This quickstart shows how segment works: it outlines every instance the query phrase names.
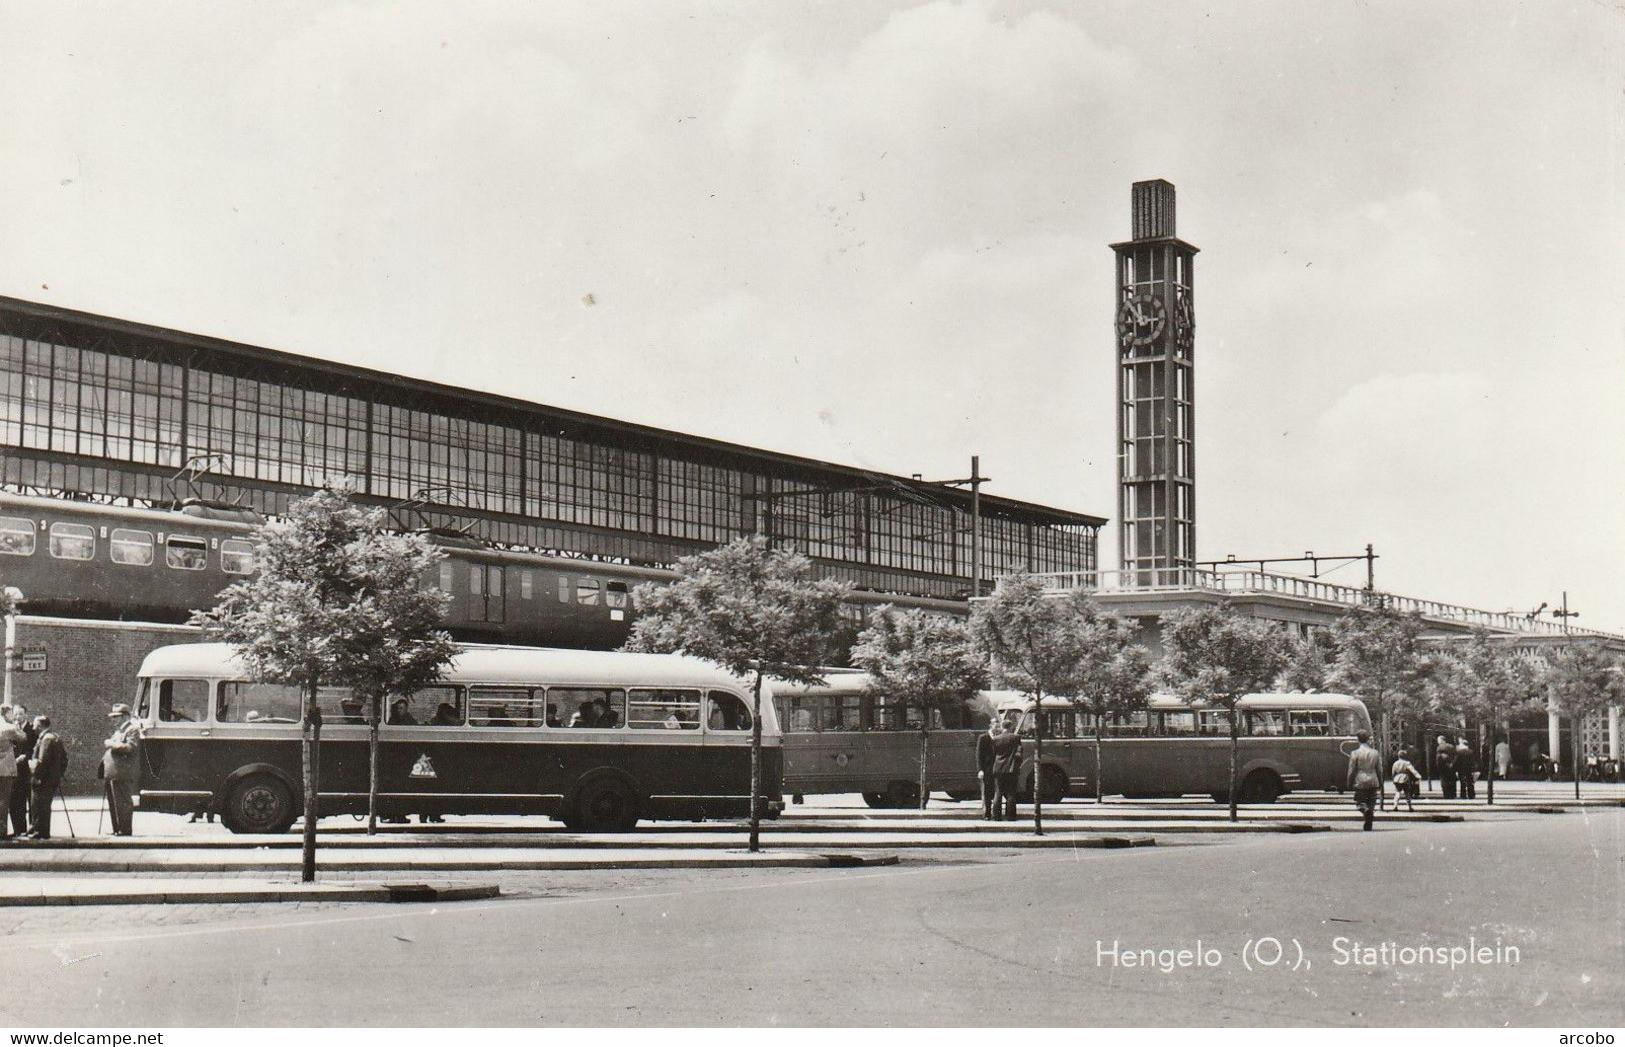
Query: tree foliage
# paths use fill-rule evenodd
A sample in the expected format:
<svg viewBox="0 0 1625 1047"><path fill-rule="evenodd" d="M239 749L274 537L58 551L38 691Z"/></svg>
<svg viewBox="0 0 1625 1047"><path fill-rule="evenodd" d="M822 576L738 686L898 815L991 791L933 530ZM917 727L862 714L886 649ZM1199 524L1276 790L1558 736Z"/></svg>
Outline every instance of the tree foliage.
<svg viewBox="0 0 1625 1047"><path fill-rule="evenodd" d="M347 487L329 487L293 503L285 521L265 523L255 531L257 573L222 590L213 608L195 613L191 623L233 646L254 679L300 687L306 696L305 745L306 880L314 878L314 836L320 716L314 700L318 686L344 686L369 703L375 738L379 708L386 695L408 695L439 679L457 649L441 625L448 597L423 581L443 554L422 535L389 533L382 510L368 510L352 505Z"/></svg>
<svg viewBox="0 0 1625 1047"><path fill-rule="evenodd" d="M813 562L796 551L771 548L762 535L743 537L713 550L678 560L675 581L666 584L644 583L633 593L639 613L624 649L656 653L683 653L705 659L753 684L751 850L759 849L761 694L764 677L770 676L798 683L822 683L818 667L832 660L832 638L841 631L841 605L850 590L842 581L815 578Z"/></svg>
<svg viewBox="0 0 1625 1047"><path fill-rule="evenodd" d="M1581 773L1581 734L1583 721L1587 715L1611 705L1625 704L1625 674L1617 659L1591 643L1568 643L1554 655L1542 677L1551 706L1571 720L1571 760L1575 784L1575 795L1579 798Z"/></svg>
<svg viewBox="0 0 1625 1047"><path fill-rule="evenodd" d="M1425 654L1420 643L1423 623L1419 613L1402 614L1383 608L1353 610L1333 624L1333 638L1337 652L1329 681L1337 688L1363 700L1376 723L1386 728L1388 715L1407 716L1421 712L1426 698L1424 679L1427 667Z"/></svg>
<svg viewBox="0 0 1625 1047"><path fill-rule="evenodd" d="M995 679L1001 686L1020 691L1035 701L1033 797L1035 832L1042 834L1043 698L1050 697L1076 698L1085 686L1087 663L1092 651L1088 641L1090 616L1095 613L1084 592L1049 593L1031 573L1019 572L1000 577L991 597L973 607L970 630L977 647L992 659Z"/></svg>
<svg viewBox="0 0 1625 1047"><path fill-rule="evenodd" d="M900 611L891 605L882 605L873 611L851 652L852 664L871 673L874 693L892 705L919 708L922 712L918 807L925 809L929 797L928 768L931 711L962 708L986 685L987 673L986 661L971 642L968 622L916 609Z"/></svg>
<svg viewBox="0 0 1625 1047"><path fill-rule="evenodd" d="M1181 609L1161 617L1164 654L1161 671L1174 692L1192 704L1218 706L1228 711L1231 741L1230 814L1236 821L1238 796L1237 763L1240 723L1237 704L1244 695L1269 689L1285 666L1288 658L1288 637L1277 624L1237 613L1227 602L1211 607Z"/></svg>

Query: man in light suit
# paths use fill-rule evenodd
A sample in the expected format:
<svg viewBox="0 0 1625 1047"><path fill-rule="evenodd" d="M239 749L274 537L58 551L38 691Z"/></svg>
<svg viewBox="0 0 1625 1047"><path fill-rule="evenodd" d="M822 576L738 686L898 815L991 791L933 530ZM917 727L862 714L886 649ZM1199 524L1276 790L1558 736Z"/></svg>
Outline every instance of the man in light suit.
<svg viewBox="0 0 1625 1047"><path fill-rule="evenodd" d="M133 719L128 705L121 703L113 706L109 716L117 721L110 737L105 741L101 767L114 836L131 836L133 831L133 808L131 791L138 772L137 755L141 739L139 724Z"/></svg>

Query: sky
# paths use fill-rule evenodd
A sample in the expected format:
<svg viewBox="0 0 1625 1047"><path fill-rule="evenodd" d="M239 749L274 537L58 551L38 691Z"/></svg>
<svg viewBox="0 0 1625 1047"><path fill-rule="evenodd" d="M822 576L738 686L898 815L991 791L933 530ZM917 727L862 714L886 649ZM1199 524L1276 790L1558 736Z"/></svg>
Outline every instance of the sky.
<svg viewBox="0 0 1625 1047"><path fill-rule="evenodd" d="M1129 238L1130 183L1162 177L1178 187L1178 235L1202 249L1195 262L1198 558L1355 554L1375 545L1377 587L1410 596L1520 613L1567 596L1580 625L1625 632L1625 306L1625 6L1614 0L1292 0L1288 2L857 2L244 3L0 4L0 293L895 474L956 479L979 454L988 492L1112 518L1116 511L1113 243ZM1107 526L1101 563L1115 566L1117 537ZM1358 563L1324 578L1364 584Z"/></svg>

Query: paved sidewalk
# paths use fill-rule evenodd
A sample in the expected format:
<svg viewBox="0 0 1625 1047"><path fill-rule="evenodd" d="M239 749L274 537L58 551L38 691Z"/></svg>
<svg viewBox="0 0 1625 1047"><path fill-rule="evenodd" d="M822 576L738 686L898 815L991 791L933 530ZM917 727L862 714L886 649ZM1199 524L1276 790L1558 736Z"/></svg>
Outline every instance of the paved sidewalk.
<svg viewBox="0 0 1625 1047"><path fill-rule="evenodd" d="M493 898L501 894L496 884L464 882L428 883L393 883L346 881L307 883L272 880L235 880L136 878L52 875L48 878L0 876L0 906L166 904L343 901L366 902L445 902Z"/></svg>

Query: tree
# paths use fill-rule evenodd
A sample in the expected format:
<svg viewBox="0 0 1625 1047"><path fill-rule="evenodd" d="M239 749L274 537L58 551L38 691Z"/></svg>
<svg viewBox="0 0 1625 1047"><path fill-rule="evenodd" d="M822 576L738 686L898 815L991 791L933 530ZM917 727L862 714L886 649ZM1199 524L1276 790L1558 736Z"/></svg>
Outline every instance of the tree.
<svg viewBox="0 0 1625 1047"><path fill-rule="evenodd" d="M852 664L871 673L874 693L901 708L917 707L921 712L918 807L925 811L929 797L927 769L932 712L963 708L986 683L986 663L972 644L967 622L915 609L901 612L891 605L883 605L874 611L851 651Z"/></svg>
<svg viewBox="0 0 1625 1047"><path fill-rule="evenodd" d="M681 652L713 662L742 679L753 681L749 850L758 852L761 808L761 694L764 677L771 676L795 683L823 683L817 668L831 660L831 638L841 630L841 607L849 588L839 581L813 578L813 562L796 551L771 549L762 535L740 538L716 549L679 560L675 567L678 578L669 584L643 583L633 593L640 612L624 650L657 653Z"/></svg>
<svg viewBox="0 0 1625 1047"><path fill-rule="evenodd" d="M1044 697L1072 698L1080 693L1083 663L1090 653L1084 640L1089 603L1084 593L1048 594L1039 580L1027 572L1001 576L991 597L972 608L971 633L977 648L993 659L995 673L1003 685L1029 695L1034 703L1034 752L1032 782L1035 834L1042 835L1044 707Z"/></svg>
<svg viewBox="0 0 1625 1047"><path fill-rule="evenodd" d="M1325 691L1330 687L1332 669L1337 655L1337 648L1331 631L1316 627L1303 636L1290 638L1287 663L1279 682L1285 689L1299 691Z"/></svg>
<svg viewBox="0 0 1625 1047"><path fill-rule="evenodd" d="M1216 606L1183 609L1162 616L1163 672L1177 694L1194 704L1219 706L1227 711L1231 743L1229 785L1230 820L1238 820L1238 763L1240 720L1238 701L1247 694L1267 690L1287 663L1288 640L1277 624L1239 614L1226 602Z"/></svg>
<svg viewBox="0 0 1625 1047"><path fill-rule="evenodd" d="M1553 657L1544 676L1551 705L1571 720L1571 748L1576 800L1580 797L1581 763L1581 733L1584 720L1589 713L1614 705L1625 704L1625 675L1615 661L1592 643L1567 644Z"/></svg>
<svg viewBox="0 0 1625 1047"><path fill-rule="evenodd" d="M1091 602L1080 602L1076 608L1080 659L1075 671L1075 692L1072 703L1092 716L1095 726L1095 790L1097 803L1104 802L1104 725L1108 721L1146 708L1154 683L1149 654L1137 641L1138 628L1134 623Z"/></svg>
<svg viewBox="0 0 1625 1047"><path fill-rule="evenodd" d="M1401 614L1385 608L1352 610L1333 624L1333 637L1337 652L1330 677L1331 684L1361 699L1366 704L1381 740L1378 747L1386 746L1390 733L1390 716L1420 711L1423 696L1423 675L1427 664L1420 643L1423 624L1419 613Z"/></svg>
<svg viewBox="0 0 1625 1047"><path fill-rule="evenodd" d="M304 796L303 881L315 879L315 827L318 811L321 716L316 697L320 686L346 686L370 705L371 814L375 812L378 720L385 695L408 695L438 679L457 649L440 625L448 598L423 581L441 554L424 536L386 532L383 512L352 506L348 487L328 487L292 504L286 522L270 522L255 530L257 573L222 590L215 608L194 613L192 623L234 646L255 679L300 687L306 701L301 731Z"/></svg>
<svg viewBox="0 0 1625 1047"><path fill-rule="evenodd" d="M1463 646L1449 653L1443 665L1442 674L1463 712L1490 726L1492 745L1497 733L1513 714L1534 701L1535 676L1525 661L1504 648L1493 643L1487 630L1476 628ZM1492 748L1487 770L1487 803L1494 804L1495 764Z"/></svg>

